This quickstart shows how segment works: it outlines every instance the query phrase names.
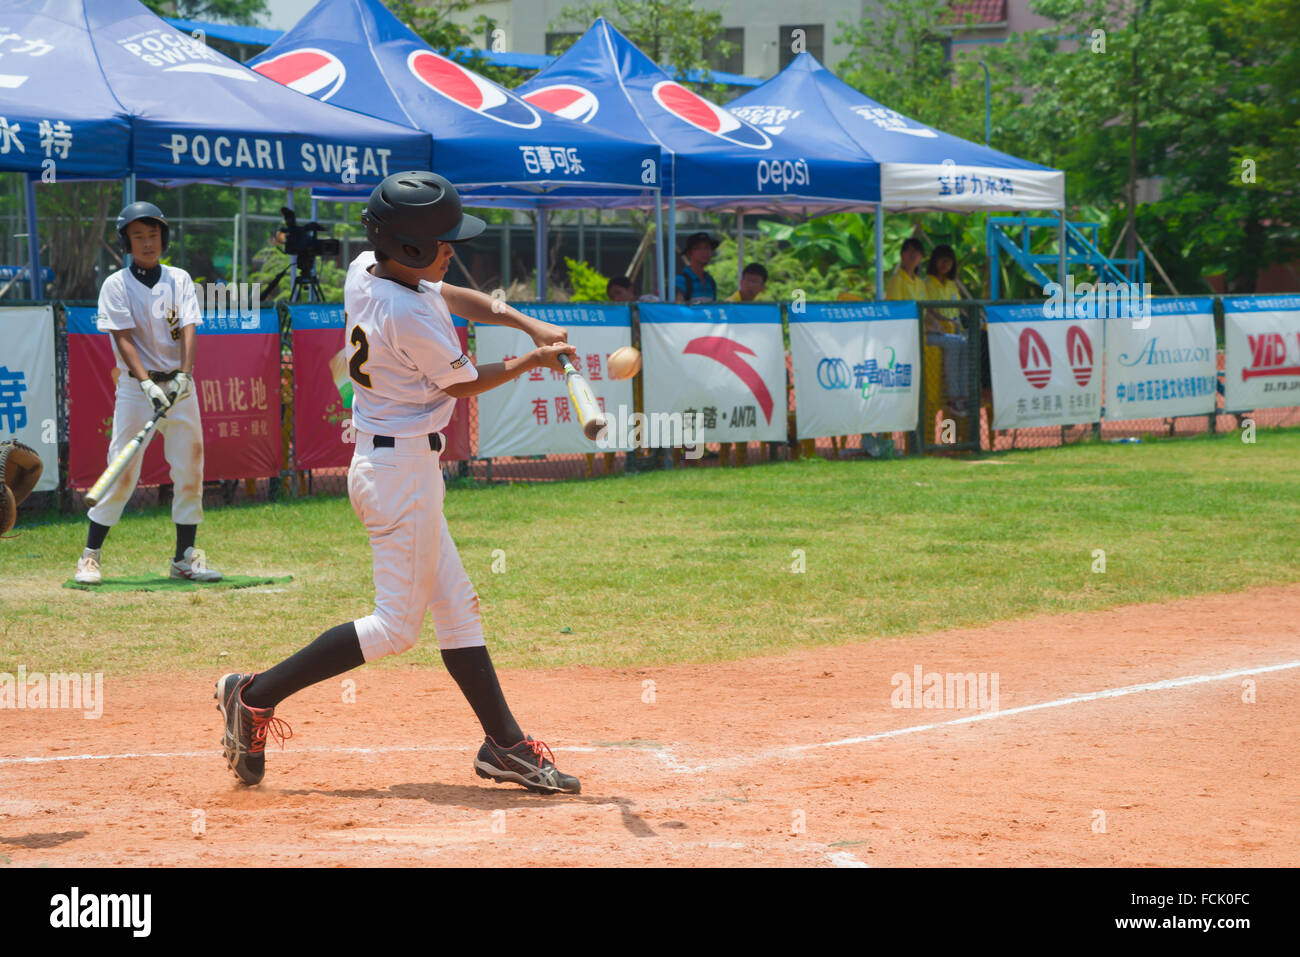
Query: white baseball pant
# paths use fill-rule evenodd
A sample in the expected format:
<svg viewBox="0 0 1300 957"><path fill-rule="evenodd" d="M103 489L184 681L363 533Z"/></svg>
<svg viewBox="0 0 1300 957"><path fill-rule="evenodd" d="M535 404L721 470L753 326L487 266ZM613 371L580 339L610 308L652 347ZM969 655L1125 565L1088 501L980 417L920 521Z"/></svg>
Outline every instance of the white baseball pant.
<svg viewBox="0 0 1300 957"><path fill-rule="evenodd" d="M394 448L374 448L372 435L360 431L348 475L349 496L355 511L368 531L372 549L375 602L374 613L355 622L363 655L367 662L409 650L417 643L427 610L431 613L440 650L485 645L477 595L469 580L448 529L443 511L445 492L439 454L430 449L427 436L396 438Z"/></svg>
<svg viewBox="0 0 1300 957"><path fill-rule="evenodd" d="M164 455L170 467L170 476L173 484L172 519L177 524L196 525L203 521L202 495L204 466L204 450L199 401L195 391L173 405L156 426L164 442ZM106 463L113 461L124 446L153 418L154 408L134 378L123 374L117 383L111 440ZM89 519L101 525L115 526L136 488L147 447L138 453L101 501L88 510Z"/></svg>

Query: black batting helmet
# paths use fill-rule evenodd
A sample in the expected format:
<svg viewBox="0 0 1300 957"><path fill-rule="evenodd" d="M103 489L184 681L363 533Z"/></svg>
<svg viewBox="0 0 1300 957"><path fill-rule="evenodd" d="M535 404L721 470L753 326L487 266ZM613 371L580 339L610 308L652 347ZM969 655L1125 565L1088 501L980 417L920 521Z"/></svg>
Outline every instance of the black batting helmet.
<svg viewBox="0 0 1300 957"><path fill-rule="evenodd" d="M130 253L130 242L126 234L126 229L131 223L142 220L154 221L160 226L163 252L167 249L169 242L169 227L163 213L156 205L146 202L135 202L124 207L118 215L116 226L120 239L120 246L123 252Z"/></svg>
<svg viewBox="0 0 1300 957"><path fill-rule="evenodd" d="M436 243L465 241L479 235L486 225L481 219L463 212L461 200L455 187L444 177L428 171L408 171L389 175L372 191L362 217L368 240L376 249L402 265L417 269L430 265L436 257Z"/></svg>

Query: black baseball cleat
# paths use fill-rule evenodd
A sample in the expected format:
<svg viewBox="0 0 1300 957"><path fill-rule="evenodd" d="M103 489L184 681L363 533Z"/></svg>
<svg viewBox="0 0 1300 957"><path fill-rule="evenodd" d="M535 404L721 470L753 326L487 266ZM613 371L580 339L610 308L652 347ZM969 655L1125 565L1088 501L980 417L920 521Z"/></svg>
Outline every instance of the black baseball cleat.
<svg viewBox="0 0 1300 957"><path fill-rule="evenodd" d="M253 708L242 703L242 692L253 679L255 675L234 673L223 676L217 683L214 695L224 719L223 752L227 764L242 782L251 786L261 782L265 769L265 746L268 732L283 745L285 738L292 737L292 731L285 721L274 717L274 708Z"/></svg>
<svg viewBox="0 0 1300 957"><path fill-rule="evenodd" d="M517 783L536 793L580 793L580 783L577 778L560 772L553 763L553 754L546 744L526 736L523 741L509 748L502 748L488 735L481 747L474 763L475 773L482 778L489 778L499 783Z"/></svg>

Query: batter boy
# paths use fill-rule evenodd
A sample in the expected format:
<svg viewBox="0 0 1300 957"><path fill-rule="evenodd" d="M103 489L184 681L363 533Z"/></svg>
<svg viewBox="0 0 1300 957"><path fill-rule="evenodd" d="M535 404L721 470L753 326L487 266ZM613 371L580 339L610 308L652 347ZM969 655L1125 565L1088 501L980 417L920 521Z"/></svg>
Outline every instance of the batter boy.
<svg viewBox="0 0 1300 957"><path fill-rule="evenodd" d="M362 219L374 252L361 253L350 265L345 285L347 368L354 390L352 417L358 438L348 477L350 501L370 536L376 596L372 615L331 628L292 656L264 672L226 674L217 683L215 696L224 720L223 750L228 765L242 782L255 786L264 776L267 733L282 741L293 733L273 712L280 702L300 690L382 657L408 650L417 642L426 613L431 611L442 659L473 709L486 736L473 764L479 777L517 783L539 793L579 793L579 780L556 769L548 746L525 735L507 705L485 644L477 598L449 533L442 509L445 492L439 459L456 398L483 393L535 368L555 365L558 354L577 354L561 328L526 316L484 295L444 283L454 243L471 239L484 230L484 222L463 212L458 192L445 178L430 172L404 172L388 177L372 192ZM460 349L450 312L470 320L511 326L528 334L538 347L526 355L476 368Z"/></svg>
<svg viewBox="0 0 1300 957"><path fill-rule="evenodd" d="M107 462L112 462L127 443L160 409L168 412L158 423L174 488L172 516L176 526L176 544L169 576L203 582L220 581L222 576L199 560L194 547L197 528L203 517L202 500L204 455L199 403L192 386L196 346L196 327L203 321L191 277L185 270L161 264L160 257L169 244L169 229L162 211L152 203L136 202L122 209L116 224L122 250L133 255L132 265L108 276L100 290L97 320L98 329L111 333L117 369L114 416ZM139 452L101 501L88 511L89 529L85 548L76 568L75 581L86 584L101 584L100 550L110 529L117 523L138 482L144 456Z"/></svg>

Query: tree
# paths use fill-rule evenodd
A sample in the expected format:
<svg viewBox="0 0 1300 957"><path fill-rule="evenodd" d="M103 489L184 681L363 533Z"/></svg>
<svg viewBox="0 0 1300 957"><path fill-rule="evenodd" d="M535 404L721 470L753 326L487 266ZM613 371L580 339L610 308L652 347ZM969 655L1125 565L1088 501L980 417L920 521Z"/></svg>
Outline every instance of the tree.
<svg viewBox="0 0 1300 957"><path fill-rule="evenodd" d="M469 0L385 0L385 4L393 14L437 52L507 88L518 86L525 78L519 71L493 64L474 45L474 36L461 24L451 19L452 15L465 12L474 5ZM489 38L497 23L486 15L479 15L474 22L474 34Z"/></svg>
<svg viewBox="0 0 1300 957"><path fill-rule="evenodd" d="M735 44L724 42L721 12L696 10L691 0L598 0L577 6L564 8L550 27L557 31L575 27L586 31L598 17L605 17L656 64L667 66L676 71L679 81L703 95L718 100L726 96L726 87L713 83L710 56L726 57L735 51ZM576 38L564 38L555 51L562 54ZM699 79L693 82L688 78L699 70Z"/></svg>
<svg viewBox="0 0 1300 957"><path fill-rule="evenodd" d="M850 51L836 68L838 77L886 107L957 136L984 142L984 94L983 75L975 61L954 61L950 56L952 32L957 25L945 0L882 0L875 19L840 25L841 34L835 41L850 46ZM1002 86L997 91L1000 105L1008 102Z"/></svg>
<svg viewBox="0 0 1300 957"><path fill-rule="evenodd" d="M1300 107L1294 95L1300 72L1287 5L1258 0L1038 0L1035 11L1056 21L1053 27L1021 35L987 58L1007 75L1033 79L1023 107L1005 114L1000 146L1029 159L1066 170L1072 200L1130 207L1138 229L1182 291L1205 290L1204 276L1224 272L1230 291L1253 291L1259 273L1272 263L1292 261L1299 253L1300 189L1294 159L1300 143ZM1163 199L1145 206L1130 205L1129 184L1134 177L1163 181ZM1111 241L1119 229L1118 218L1112 218Z"/></svg>
<svg viewBox="0 0 1300 957"><path fill-rule="evenodd" d="M160 16L183 19L227 22L234 24L255 26L261 17L268 12L266 0L143 0L146 6Z"/></svg>

